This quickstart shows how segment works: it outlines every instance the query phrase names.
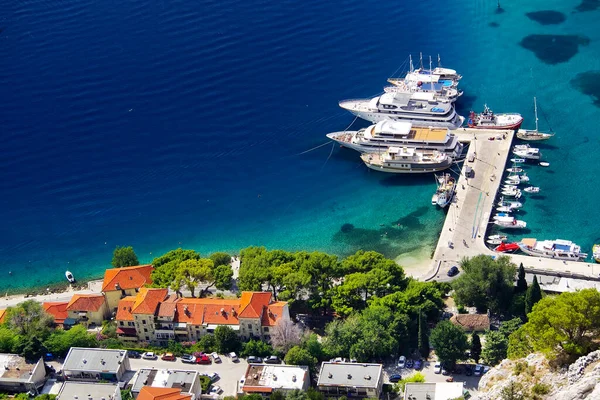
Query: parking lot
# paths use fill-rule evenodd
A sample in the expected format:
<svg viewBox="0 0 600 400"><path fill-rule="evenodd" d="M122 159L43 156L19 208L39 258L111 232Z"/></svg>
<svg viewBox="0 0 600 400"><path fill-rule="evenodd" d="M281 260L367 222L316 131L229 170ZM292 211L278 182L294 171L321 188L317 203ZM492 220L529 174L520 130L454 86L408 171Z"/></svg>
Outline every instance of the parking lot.
<svg viewBox="0 0 600 400"><path fill-rule="evenodd" d="M424 361L421 369L417 371L413 368L408 368L398 369L397 363L384 365L384 379L385 383L389 383L389 377L394 374L400 374L404 378L411 376L416 372L419 372L423 374L426 382L445 382L449 378L453 378L453 382L464 382L464 388L468 390L474 398L476 397L480 376L466 376L464 373L460 374L451 374L447 376L440 374L434 374L434 366L437 361L432 360L428 361ZM473 364L468 364L473 367Z"/></svg>

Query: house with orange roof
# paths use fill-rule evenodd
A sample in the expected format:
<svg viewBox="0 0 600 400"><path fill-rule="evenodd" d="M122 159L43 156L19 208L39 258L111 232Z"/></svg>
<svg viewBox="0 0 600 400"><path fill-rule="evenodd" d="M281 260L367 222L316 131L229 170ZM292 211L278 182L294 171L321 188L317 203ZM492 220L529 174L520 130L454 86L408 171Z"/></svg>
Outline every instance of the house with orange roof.
<svg viewBox="0 0 600 400"><path fill-rule="evenodd" d="M87 327L92 324L99 326L101 326L103 321L109 316L109 310L104 296L100 294L74 294L66 307L67 313L67 317L64 322L65 324L80 323Z"/></svg>
<svg viewBox="0 0 600 400"><path fill-rule="evenodd" d="M0 324L4 323L6 318L6 309L0 309Z"/></svg>
<svg viewBox="0 0 600 400"><path fill-rule="evenodd" d="M67 302L44 302L42 305L46 313L50 314L54 318L54 322L55 326L63 327L66 319L68 318L68 314L67 307L69 303Z"/></svg>
<svg viewBox="0 0 600 400"><path fill-rule="evenodd" d="M184 370L176 368L163 369L152 367L154 368L141 368L129 382L131 392L137 400L192 400L200 397L202 391L199 372L194 370Z"/></svg>
<svg viewBox="0 0 600 400"><path fill-rule="evenodd" d="M168 289L156 288L146 288L144 287L139 289L138 293L134 296L128 296L119 301L115 318L117 322L117 334L119 338L128 341L141 341L154 342L156 326L157 322L155 317L159 309L159 305L168 298Z"/></svg>
<svg viewBox="0 0 600 400"><path fill-rule="evenodd" d="M157 387L143 386L138 395L137 400L192 400L193 396L188 393L182 393L182 390L179 388L165 388Z"/></svg>
<svg viewBox="0 0 600 400"><path fill-rule="evenodd" d="M119 301L125 297L130 296L135 296L140 289L145 286L152 283L151 274L153 267L152 265L142 265L129 267L106 269L102 286L102 291L105 295L109 310L112 312L116 311Z"/></svg>

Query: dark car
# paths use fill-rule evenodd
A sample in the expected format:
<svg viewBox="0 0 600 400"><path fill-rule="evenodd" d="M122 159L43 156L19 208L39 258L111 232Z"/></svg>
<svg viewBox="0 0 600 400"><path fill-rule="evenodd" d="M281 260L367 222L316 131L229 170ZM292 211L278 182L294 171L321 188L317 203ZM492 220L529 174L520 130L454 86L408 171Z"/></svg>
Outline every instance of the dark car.
<svg viewBox="0 0 600 400"><path fill-rule="evenodd" d="M137 359L141 358L141 354L140 353L136 351L131 351L131 350L127 352L129 358L133 358Z"/></svg>
<svg viewBox="0 0 600 400"><path fill-rule="evenodd" d="M394 374L390 376L389 379L390 382L393 383L399 382L402 378L400 374Z"/></svg>
<svg viewBox="0 0 600 400"><path fill-rule="evenodd" d="M413 360L411 359L407 359L406 364L406 368L413 368L414 364Z"/></svg>
<svg viewBox="0 0 600 400"><path fill-rule="evenodd" d="M262 358L255 356L248 356L247 358L247 362L250 363L261 363L263 362Z"/></svg>
<svg viewBox="0 0 600 400"><path fill-rule="evenodd" d="M181 361L184 363L191 363L189 364L195 363L196 359L197 358L192 355L188 354L183 354L185 355L181 356Z"/></svg>
<svg viewBox="0 0 600 400"><path fill-rule="evenodd" d="M454 266L450 268L447 274L450 277L452 277L458 274L459 272L459 270L457 266Z"/></svg>
<svg viewBox="0 0 600 400"><path fill-rule="evenodd" d="M422 361L420 359L416 359L418 360L415 360L414 365L414 369L419 370L420 370L422 366Z"/></svg>
<svg viewBox="0 0 600 400"><path fill-rule="evenodd" d="M276 356L269 356L264 359L264 363L271 364L280 364L281 362L281 360Z"/></svg>
<svg viewBox="0 0 600 400"><path fill-rule="evenodd" d="M473 370L470 366L466 366L465 369L465 375L468 376L472 376L473 374Z"/></svg>

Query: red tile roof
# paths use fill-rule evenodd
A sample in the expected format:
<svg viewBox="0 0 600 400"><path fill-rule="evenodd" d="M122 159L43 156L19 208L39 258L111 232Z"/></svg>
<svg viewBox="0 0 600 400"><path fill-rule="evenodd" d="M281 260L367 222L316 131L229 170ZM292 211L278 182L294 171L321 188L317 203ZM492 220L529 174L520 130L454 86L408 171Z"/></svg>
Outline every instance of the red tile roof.
<svg viewBox="0 0 600 400"><path fill-rule="evenodd" d="M129 296L120 300L117 307L116 320L119 321L133 321L134 319L132 312L132 308L135 303L135 296Z"/></svg>
<svg viewBox="0 0 600 400"><path fill-rule="evenodd" d="M182 299L176 303L176 316L175 321L182 323L189 323L193 325L201 325L203 320L204 305L200 302L203 299L188 298Z"/></svg>
<svg viewBox="0 0 600 400"><path fill-rule="evenodd" d="M240 308L241 310L239 314L239 318L261 318L264 307L268 306L270 304L272 295L271 292L242 292L242 295L240 299Z"/></svg>
<svg viewBox="0 0 600 400"><path fill-rule="evenodd" d="M133 314L154 314L157 310L159 303L166 299L168 295L168 289L159 289L141 288L137 294L135 298L135 302L132 308Z"/></svg>
<svg viewBox="0 0 600 400"><path fill-rule="evenodd" d="M68 317L67 305L70 304L67 302L44 302L43 307L46 312L54 317L55 324L63 324L65 319Z"/></svg>
<svg viewBox="0 0 600 400"><path fill-rule="evenodd" d="M159 304L159 308L157 314L158 317L169 317L174 318L176 309L176 302L180 299L175 295L170 295L168 298Z"/></svg>
<svg viewBox="0 0 600 400"><path fill-rule="evenodd" d="M0 325L2 322L3 324L6 317L6 309L0 309Z"/></svg>
<svg viewBox="0 0 600 400"><path fill-rule="evenodd" d="M266 311L262 314L261 325L264 326L275 326L281 318L283 314L283 311L287 305L287 302L275 302L266 307Z"/></svg>
<svg viewBox="0 0 600 400"><path fill-rule="evenodd" d="M238 317L239 311L239 300L228 300L208 299L206 300L212 300L211 304L205 304L203 323L209 324L226 325L238 325L239 321Z"/></svg>
<svg viewBox="0 0 600 400"><path fill-rule="evenodd" d="M488 314L456 314L450 318L450 322L456 325L461 327L467 331L484 331L490 329L490 320Z"/></svg>
<svg viewBox="0 0 600 400"><path fill-rule="evenodd" d="M100 310L105 301L104 295L93 295L75 294L70 301L67 306L67 311L88 311L92 312Z"/></svg>
<svg viewBox="0 0 600 400"><path fill-rule="evenodd" d="M141 265L141 266L107 269L103 280L102 291L111 291L118 290L115 285L118 285L120 289L131 289L140 288L147 284L152 284L151 273L154 267L151 265Z"/></svg>
<svg viewBox="0 0 600 400"><path fill-rule="evenodd" d="M191 400L192 396L191 395L183 394L181 393L181 389L175 388L165 388L145 386L141 388L141 389L138 395L137 400Z"/></svg>

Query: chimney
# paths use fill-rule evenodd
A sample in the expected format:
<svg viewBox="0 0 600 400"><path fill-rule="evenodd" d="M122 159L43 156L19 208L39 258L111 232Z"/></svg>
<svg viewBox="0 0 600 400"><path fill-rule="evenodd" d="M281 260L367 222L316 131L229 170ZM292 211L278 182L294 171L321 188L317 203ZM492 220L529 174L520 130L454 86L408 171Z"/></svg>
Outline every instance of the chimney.
<svg viewBox="0 0 600 400"><path fill-rule="evenodd" d="M331 379L333 376L331 372L328 374L328 378Z"/></svg>
<svg viewBox="0 0 600 400"><path fill-rule="evenodd" d="M352 379L352 375L351 374L347 374L347 378L350 379Z"/></svg>
<svg viewBox="0 0 600 400"><path fill-rule="evenodd" d="M295 374L294 376L293 374L292 378L292 382L296 382L297 379Z"/></svg>
<svg viewBox="0 0 600 400"><path fill-rule="evenodd" d="M231 313L234 317L235 315L236 317L237 313L233 307L231 309Z"/></svg>

